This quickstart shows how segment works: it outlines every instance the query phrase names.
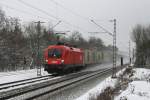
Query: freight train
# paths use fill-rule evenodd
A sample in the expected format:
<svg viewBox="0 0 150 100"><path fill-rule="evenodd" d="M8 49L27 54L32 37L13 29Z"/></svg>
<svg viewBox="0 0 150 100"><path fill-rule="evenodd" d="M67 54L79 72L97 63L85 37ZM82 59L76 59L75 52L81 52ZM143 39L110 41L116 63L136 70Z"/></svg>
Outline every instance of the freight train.
<svg viewBox="0 0 150 100"><path fill-rule="evenodd" d="M87 65L92 64L96 64L101 63L104 57L103 52L99 51L98 51L95 49L87 49L83 50L79 48L74 47L65 45L53 45L49 46L45 49L44 54L44 70L48 72L49 73L62 73L62 72L75 70L79 68L81 68Z"/></svg>

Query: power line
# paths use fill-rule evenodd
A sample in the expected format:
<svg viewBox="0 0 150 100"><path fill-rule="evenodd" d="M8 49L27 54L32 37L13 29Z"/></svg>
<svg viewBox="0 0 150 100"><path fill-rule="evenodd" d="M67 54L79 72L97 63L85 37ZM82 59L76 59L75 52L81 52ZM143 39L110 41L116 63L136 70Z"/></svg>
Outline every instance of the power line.
<svg viewBox="0 0 150 100"><path fill-rule="evenodd" d="M49 0L49 1L52 1L52 3L56 4L56 5L60 6L60 7L73 14L74 15L79 17L89 22L90 19L88 17L83 16L67 8L61 4L55 1L55 0ZM77 27L78 28L85 31L85 29L82 29L80 27ZM67 24L70 25L70 23L66 22ZM71 25L74 26L74 25ZM76 26L75 26L76 27Z"/></svg>
<svg viewBox="0 0 150 100"><path fill-rule="evenodd" d="M25 13L31 15L36 16L43 19L49 19L49 18L38 16L32 13L19 9L9 6L5 4L0 3L0 5L1 5L11 10L17 11L18 12ZM52 20L51 18L50 20Z"/></svg>
<svg viewBox="0 0 150 100"><path fill-rule="evenodd" d="M41 12L57 20L60 19L56 17L51 14L50 14L43 10L34 6L32 6L32 5L21 0L18 0L19 2L33 9L37 9L36 10Z"/></svg>
<svg viewBox="0 0 150 100"><path fill-rule="evenodd" d="M60 20L60 18L57 17L52 15L52 14L49 13L43 10L32 5L21 0L18 0L19 2L31 8L36 10L49 16L52 17L57 20ZM67 24L82 30L85 30L81 28L66 21L61 19L61 22L62 21Z"/></svg>
<svg viewBox="0 0 150 100"><path fill-rule="evenodd" d="M61 21L57 22L53 27L50 28L53 29L54 28L62 22Z"/></svg>
<svg viewBox="0 0 150 100"><path fill-rule="evenodd" d="M65 10L72 14L85 20L89 22L90 22L91 22L91 19L87 17L81 15L72 10L68 8L67 8L60 3L59 3L54 0L48 0L55 4L59 6ZM106 31L103 27L99 26L108 33L109 33L111 32ZM111 34L112 34L113 33L111 33ZM90 21L89 21L89 20L90 20Z"/></svg>
<svg viewBox="0 0 150 100"><path fill-rule="evenodd" d="M92 22L99 27L104 31L110 35L113 36L113 34L104 28L100 25L98 24L93 20L90 21Z"/></svg>
<svg viewBox="0 0 150 100"><path fill-rule="evenodd" d="M87 21L89 21L89 18L81 15L75 12L70 9L66 8L66 7L59 3L54 0L48 0L55 4L59 6L65 10L71 13L76 16L81 18Z"/></svg>

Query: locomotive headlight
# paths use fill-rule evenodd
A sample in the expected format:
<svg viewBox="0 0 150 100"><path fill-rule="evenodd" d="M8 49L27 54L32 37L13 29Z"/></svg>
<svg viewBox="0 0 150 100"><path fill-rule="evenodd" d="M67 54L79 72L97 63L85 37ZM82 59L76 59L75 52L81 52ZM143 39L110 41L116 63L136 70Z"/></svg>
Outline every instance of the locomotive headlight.
<svg viewBox="0 0 150 100"><path fill-rule="evenodd" d="M64 60L61 60L61 63L64 63Z"/></svg>
<svg viewBox="0 0 150 100"><path fill-rule="evenodd" d="M48 62L47 58L45 61Z"/></svg>

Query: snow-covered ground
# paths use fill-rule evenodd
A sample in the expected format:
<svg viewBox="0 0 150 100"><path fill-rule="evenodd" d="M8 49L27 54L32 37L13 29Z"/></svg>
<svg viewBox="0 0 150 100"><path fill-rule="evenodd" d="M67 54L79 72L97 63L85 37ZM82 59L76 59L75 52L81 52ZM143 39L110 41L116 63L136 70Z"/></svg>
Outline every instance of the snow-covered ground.
<svg viewBox="0 0 150 100"><path fill-rule="evenodd" d="M128 87L117 96L113 99L116 100L150 100L150 69L140 68L134 68L136 69L132 69L134 70L134 74L130 79L134 80L132 82L128 84ZM99 94L103 92L103 90L107 88L108 87L115 88L115 85L116 87L118 81L116 80L118 79L112 79L111 76L107 78L102 82L96 86L92 89L87 92L83 95L76 99L77 100L89 100L89 98L93 97L97 97ZM116 74L118 75L122 72L120 71Z"/></svg>
<svg viewBox="0 0 150 100"><path fill-rule="evenodd" d="M114 88L117 83L117 80L115 79L112 80L111 77L109 77L102 82L92 89L88 91L88 92L76 99L77 100L89 100L89 98L93 97L97 97L97 95L98 95L105 89L109 86L113 88L113 86Z"/></svg>
<svg viewBox="0 0 150 100"><path fill-rule="evenodd" d="M103 90L104 90L108 87L115 88L118 82L118 80L116 79L112 79L110 75L108 78L107 78L99 84L87 92L83 95L76 99L77 100L89 100L89 98L93 97L97 97L99 94L103 92ZM125 69L124 69L120 71L116 74L117 76L121 74Z"/></svg>
<svg viewBox="0 0 150 100"><path fill-rule="evenodd" d="M38 77L37 74L37 69L34 69L30 70L24 70L12 72L0 72L0 84L10 82L21 80L26 79L37 77ZM45 71L44 70L43 68L41 72L42 76L48 75L49 74Z"/></svg>
<svg viewBox="0 0 150 100"><path fill-rule="evenodd" d="M123 91L120 95L115 98L115 100L150 100L150 83L145 81L134 81L130 83L125 91Z"/></svg>
<svg viewBox="0 0 150 100"><path fill-rule="evenodd" d="M150 69L138 68L134 69L135 72L133 77L130 78L134 80L132 82L128 84L128 86L125 91L123 91L120 95L115 98L115 100L150 100Z"/></svg>

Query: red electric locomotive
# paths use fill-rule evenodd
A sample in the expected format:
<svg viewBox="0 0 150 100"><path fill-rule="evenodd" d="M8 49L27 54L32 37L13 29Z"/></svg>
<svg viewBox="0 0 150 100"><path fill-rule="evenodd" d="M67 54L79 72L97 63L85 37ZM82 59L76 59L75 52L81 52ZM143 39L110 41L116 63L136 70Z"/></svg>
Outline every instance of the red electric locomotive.
<svg viewBox="0 0 150 100"><path fill-rule="evenodd" d="M63 45L53 45L49 46L49 47L45 49L44 55L45 61L45 68L44 66L45 71L49 72L47 73L51 73L55 72L58 73L70 70L75 69L78 67L84 66L83 53L83 51L81 49L67 46Z"/></svg>

